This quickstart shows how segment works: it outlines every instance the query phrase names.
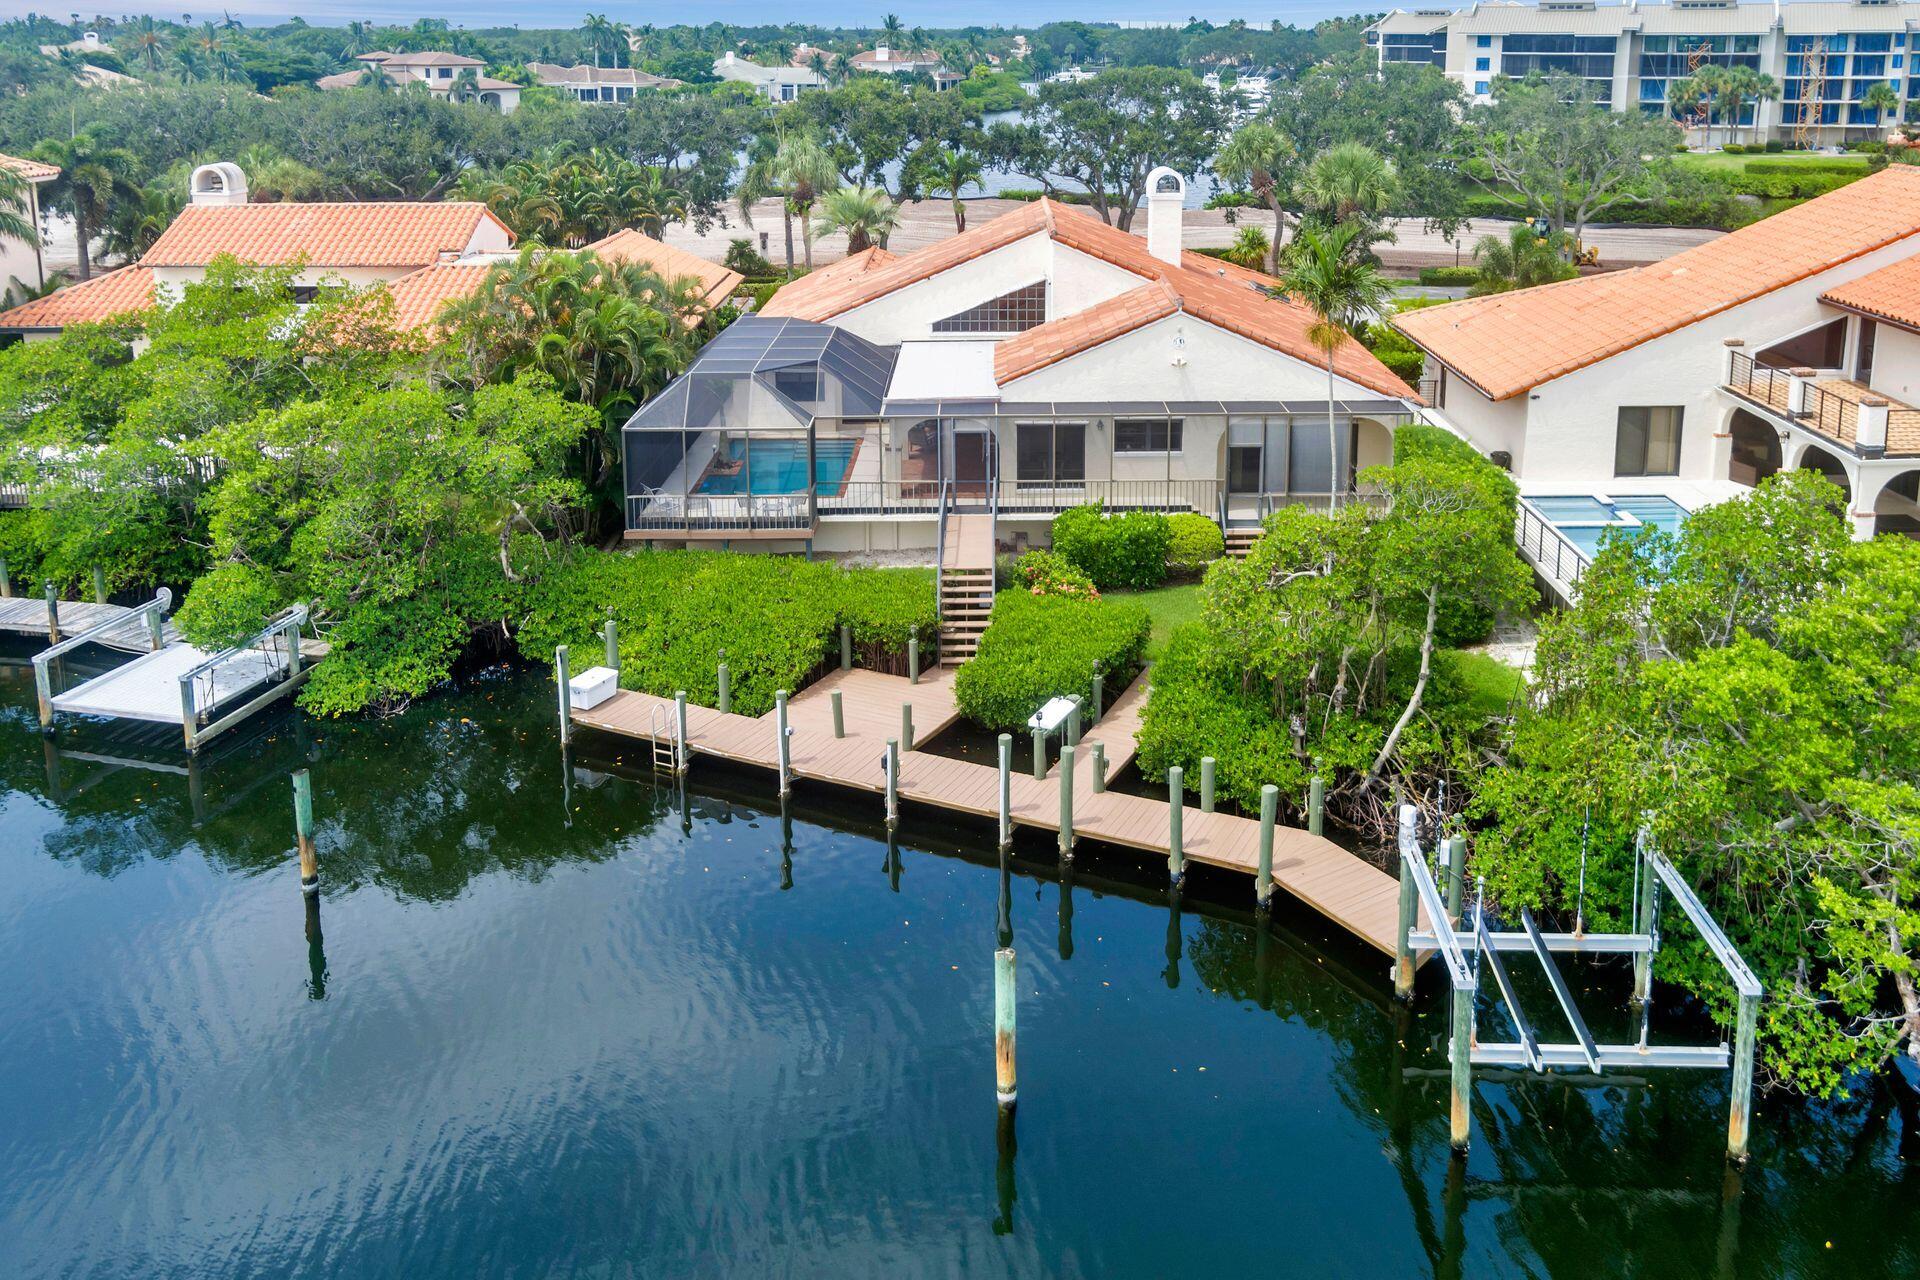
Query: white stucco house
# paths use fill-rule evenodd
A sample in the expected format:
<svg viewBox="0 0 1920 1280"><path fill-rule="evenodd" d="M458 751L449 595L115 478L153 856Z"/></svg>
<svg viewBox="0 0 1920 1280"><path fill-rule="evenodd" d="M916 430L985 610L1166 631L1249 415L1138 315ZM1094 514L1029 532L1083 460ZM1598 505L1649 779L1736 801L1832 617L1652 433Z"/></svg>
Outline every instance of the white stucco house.
<svg viewBox="0 0 1920 1280"><path fill-rule="evenodd" d="M760 312L727 328L672 385L636 412L623 430L629 538L673 542L756 540L770 549L864 552L936 547L956 517L987 517L986 532L1003 549L1044 542L1055 514L1091 500L1119 509L1199 512L1248 533L1278 504L1328 502L1330 493L1351 493L1357 470L1390 460L1392 429L1412 414L1412 390L1353 339L1333 353L1331 440L1327 359L1308 339L1312 314L1269 293L1270 278L1181 248L1183 181L1164 168L1152 176L1144 239L1066 205L1041 200L906 256L875 247L784 286Z"/></svg>
<svg viewBox="0 0 1920 1280"><path fill-rule="evenodd" d="M1430 413L1515 473L1527 500L1520 540L1550 583L1570 584L1605 524L1672 523L1696 506L1735 494L1785 466L1819 469L1844 487L1859 535L1920 530L1920 167L1893 167L1656 264L1403 313L1395 324L1426 351Z"/></svg>
<svg viewBox="0 0 1920 1280"><path fill-rule="evenodd" d="M522 85L483 75L485 61L448 52L432 51L405 53L375 51L358 55L352 60L362 65L358 69L322 77L315 82L317 88L328 91L358 87L367 67L380 66L397 89L420 85L435 97L450 99L457 93L469 94L474 101L511 115L520 103Z"/></svg>
<svg viewBox="0 0 1920 1280"><path fill-rule="evenodd" d="M0 237L0 301L11 300L25 290L38 290L45 287L46 275L44 257L40 244ZM42 221L42 208L39 188L59 176L60 171L56 166L0 154L0 168L8 171L21 181L22 196L15 204L15 213L38 228Z"/></svg>
<svg viewBox="0 0 1920 1280"><path fill-rule="evenodd" d="M734 51L728 50L715 61L712 68L713 74L721 79L746 83L774 102L789 102L795 100L801 93L826 87L826 77L806 66L767 66L738 57Z"/></svg>

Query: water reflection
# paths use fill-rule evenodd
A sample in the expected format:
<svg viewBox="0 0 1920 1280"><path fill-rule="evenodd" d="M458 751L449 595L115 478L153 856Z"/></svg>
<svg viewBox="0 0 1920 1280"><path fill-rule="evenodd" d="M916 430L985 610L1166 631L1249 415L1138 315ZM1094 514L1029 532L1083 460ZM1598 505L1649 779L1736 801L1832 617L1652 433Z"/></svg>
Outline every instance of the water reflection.
<svg viewBox="0 0 1920 1280"><path fill-rule="evenodd" d="M1726 1087L1719 1076L1480 1077L1471 1158L1449 1158L1442 1003L1402 1010L1388 998L1385 961L1280 908L1270 921L1242 908L1245 881L1195 868L1182 891L1133 856L1087 845L1065 864L1048 836L1027 831L1002 855L990 831L915 813L889 837L876 799L800 787L780 806L765 775L699 765L689 784L653 775L644 752L587 737L560 753L538 682L491 672L395 721L316 724L285 714L197 769L84 725L48 744L14 685L0 709L0 831L14 857L0 903L0 1148L0 1274L661 1274L748 1270L838 1274L1213 1274L1271 1265L1275 1239L1302 1275L1894 1275L1920 1268L1920 1120L1912 1090L1882 1080L1828 1106L1761 1101L1752 1171L1730 1177L1722 1160ZM1020 951L1024 1134L997 1111L990 1150L983 1120L992 1077L991 976L977 959L988 936ZM299 953L285 775L312 768L323 894L304 901ZM1167 1214L1170 1188L1186 1203L1233 1205L1228 1215Z"/></svg>

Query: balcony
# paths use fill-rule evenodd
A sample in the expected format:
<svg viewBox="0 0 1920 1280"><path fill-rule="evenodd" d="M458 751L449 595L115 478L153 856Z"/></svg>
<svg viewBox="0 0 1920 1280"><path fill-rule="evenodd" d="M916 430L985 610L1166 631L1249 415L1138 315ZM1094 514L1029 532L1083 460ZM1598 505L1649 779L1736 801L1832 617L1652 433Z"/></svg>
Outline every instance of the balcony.
<svg viewBox="0 0 1920 1280"><path fill-rule="evenodd" d="M1788 369L1759 365L1749 356L1735 350L1730 356L1725 386L1729 391L1799 429L1861 457L1920 457L1920 409L1894 400L1859 381L1804 368Z"/></svg>

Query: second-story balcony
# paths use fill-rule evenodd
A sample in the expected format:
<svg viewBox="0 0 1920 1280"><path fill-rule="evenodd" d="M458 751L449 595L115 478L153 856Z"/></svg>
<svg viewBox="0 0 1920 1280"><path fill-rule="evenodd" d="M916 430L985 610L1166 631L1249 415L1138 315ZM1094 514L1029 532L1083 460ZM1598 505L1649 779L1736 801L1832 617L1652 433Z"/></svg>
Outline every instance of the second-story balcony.
<svg viewBox="0 0 1920 1280"><path fill-rule="evenodd" d="M1728 390L1793 427L1811 434L1830 446L1838 446L1862 458L1920 456L1920 408L1895 400L1857 380L1810 368L1785 368L1763 365L1741 351L1730 352L1725 384Z"/></svg>

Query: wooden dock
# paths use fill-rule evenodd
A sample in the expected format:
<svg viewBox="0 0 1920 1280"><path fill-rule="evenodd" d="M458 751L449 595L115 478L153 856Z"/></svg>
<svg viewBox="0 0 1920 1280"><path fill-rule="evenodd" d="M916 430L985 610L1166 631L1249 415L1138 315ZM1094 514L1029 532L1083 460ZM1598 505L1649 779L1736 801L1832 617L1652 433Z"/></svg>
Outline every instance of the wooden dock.
<svg viewBox="0 0 1920 1280"><path fill-rule="evenodd" d="M104 646L130 652L147 652L152 640L145 620L133 617L134 610L126 606L107 603L61 600L58 604L58 624L61 637L77 635L103 624L125 618L126 627L109 631L96 640ZM40 597L0 596L0 631L52 639L46 600ZM169 620L163 625L162 642L171 643L182 638L178 628Z"/></svg>
<svg viewBox="0 0 1920 1280"><path fill-rule="evenodd" d="M901 735L901 704L912 704L916 741L926 742L960 718L952 690L954 670L942 667L923 675L918 683L861 669L835 672L790 699L790 766L795 777L879 793L885 789L882 761L888 739ZM1396 880L1332 842L1296 828L1280 827L1275 834L1272 877L1278 887L1388 956L1394 955L1399 888ZM1073 834L1164 858L1169 855L1169 804L1162 800L1091 789L1091 751L1076 751ZM998 769L916 750L902 752L898 793L904 800L997 821ZM777 770L776 716L750 717L689 705L687 716L688 751ZM1255 875L1260 834L1259 821L1183 806L1183 846L1187 860ZM673 699L623 690L591 710L573 709L574 724L617 735L652 740L655 725L672 723ZM1109 778L1134 757L1137 727L1149 684L1142 675L1081 738L1105 743ZM1057 765L1046 780L1016 767L1010 780L1010 814L1014 824L1058 832L1061 794ZM831 693L842 694L845 737L832 734Z"/></svg>

